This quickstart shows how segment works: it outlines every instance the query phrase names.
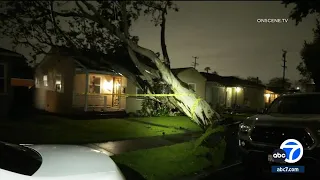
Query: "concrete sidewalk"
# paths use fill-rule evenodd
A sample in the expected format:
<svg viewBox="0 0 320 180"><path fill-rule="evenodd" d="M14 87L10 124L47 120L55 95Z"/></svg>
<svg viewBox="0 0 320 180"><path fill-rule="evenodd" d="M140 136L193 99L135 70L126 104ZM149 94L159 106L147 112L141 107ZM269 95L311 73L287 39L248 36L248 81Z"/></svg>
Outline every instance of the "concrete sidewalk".
<svg viewBox="0 0 320 180"><path fill-rule="evenodd" d="M188 133L171 135L167 135L152 137L141 138L132 140L114 141L110 142L102 143L89 144L89 146L97 149L103 150L107 152L111 155L115 155L127 152L134 151L142 149L147 149L160 147L165 146L169 146L174 144L186 142L195 139L201 135L201 132L194 132L192 133Z"/></svg>

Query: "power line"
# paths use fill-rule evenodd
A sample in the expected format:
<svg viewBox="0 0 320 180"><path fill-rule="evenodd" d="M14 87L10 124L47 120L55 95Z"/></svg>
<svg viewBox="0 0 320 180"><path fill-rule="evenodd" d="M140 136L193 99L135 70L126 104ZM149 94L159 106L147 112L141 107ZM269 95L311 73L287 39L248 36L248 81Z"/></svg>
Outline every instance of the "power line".
<svg viewBox="0 0 320 180"><path fill-rule="evenodd" d="M283 87L285 90L285 86L286 80L285 82L286 79L285 78L287 66L286 65L286 61L287 63L286 57L287 51L282 49L283 54L282 55L283 60L282 58L283 64L282 66L283 70L283 80L282 78L283 82Z"/></svg>
<svg viewBox="0 0 320 180"><path fill-rule="evenodd" d="M197 59L199 59L199 57L195 56L193 56L194 60L194 62L192 62L192 66L196 69L196 66L200 65L199 64L198 62L197 64Z"/></svg>

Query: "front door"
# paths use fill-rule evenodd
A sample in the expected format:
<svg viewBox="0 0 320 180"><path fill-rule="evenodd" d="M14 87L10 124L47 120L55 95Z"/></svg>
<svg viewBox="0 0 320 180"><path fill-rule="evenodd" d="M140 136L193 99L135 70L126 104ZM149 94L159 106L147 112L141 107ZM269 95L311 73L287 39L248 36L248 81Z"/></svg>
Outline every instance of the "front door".
<svg viewBox="0 0 320 180"><path fill-rule="evenodd" d="M115 107L120 108L120 104L121 90L121 77L113 77L113 88L112 103L112 107Z"/></svg>

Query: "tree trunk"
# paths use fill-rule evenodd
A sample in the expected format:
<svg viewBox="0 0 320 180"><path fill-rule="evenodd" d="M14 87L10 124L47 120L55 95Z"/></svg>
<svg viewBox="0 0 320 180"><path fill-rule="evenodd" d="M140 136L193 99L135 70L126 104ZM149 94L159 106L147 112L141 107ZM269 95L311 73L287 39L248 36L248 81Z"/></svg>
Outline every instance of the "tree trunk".
<svg viewBox="0 0 320 180"><path fill-rule="evenodd" d="M144 48L140 46L136 43L131 40L128 35L128 28L127 22L125 17L127 17L125 4L123 4L121 9L123 18L124 27L124 33L121 32L120 29L99 15L99 13L95 7L91 4L86 1L82 0L81 2L90 10L97 16L93 17L84 11L85 15L90 19L99 23L109 30L113 34L120 39L120 40L128 45L128 49L131 54L134 61L136 60L131 50L144 56L150 59L156 66L158 71L159 71L160 79L167 84L171 86L170 88L173 94L172 98L169 98L171 103L172 103L189 117L204 130L208 128L209 126L213 127L215 120L220 118L219 114L215 112L205 100L199 97L196 93L189 89L183 86L177 78L173 74L166 64L161 61L158 57L157 54L149 49ZM137 65L136 62L133 62Z"/></svg>
<svg viewBox="0 0 320 180"><path fill-rule="evenodd" d="M179 81L173 74L169 68L158 58L154 52L148 49L143 48L135 44L129 42L128 44L134 51L147 57L155 63L159 71L162 80L171 86L171 91L175 94L172 98L176 107L178 108L183 112L189 117L203 129L206 129L210 125L214 124L214 121L220 118L220 117L210 106L206 101L197 95L191 90L183 86Z"/></svg>

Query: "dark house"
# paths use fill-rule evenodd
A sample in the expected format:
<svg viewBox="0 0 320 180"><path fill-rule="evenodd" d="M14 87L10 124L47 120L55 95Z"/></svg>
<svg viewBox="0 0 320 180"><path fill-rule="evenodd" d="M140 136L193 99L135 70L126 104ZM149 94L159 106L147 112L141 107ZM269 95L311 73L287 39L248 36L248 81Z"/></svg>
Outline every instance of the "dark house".
<svg viewBox="0 0 320 180"><path fill-rule="evenodd" d="M217 74L206 73L202 72L201 74L207 79L206 88L206 99L208 103L212 105L213 109L217 106L222 106L228 108L234 107L235 105L245 107L249 109L256 110L265 107L264 95L265 91L265 86L256 82L251 81L232 76L221 76Z"/></svg>
<svg viewBox="0 0 320 180"><path fill-rule="evenodd" d="M33 85L33 74L32 69L27 63L26 58L22 55L12 51L0 48L0 97L1 95L0 102L1 109L0 112L0 116L6 116L11 111L17 110L22 108L22 110L27 110L26 107L31 107L32 99L30 96L32 96L31 89ZM30 101L27 100L30 99Z"/></svg>

